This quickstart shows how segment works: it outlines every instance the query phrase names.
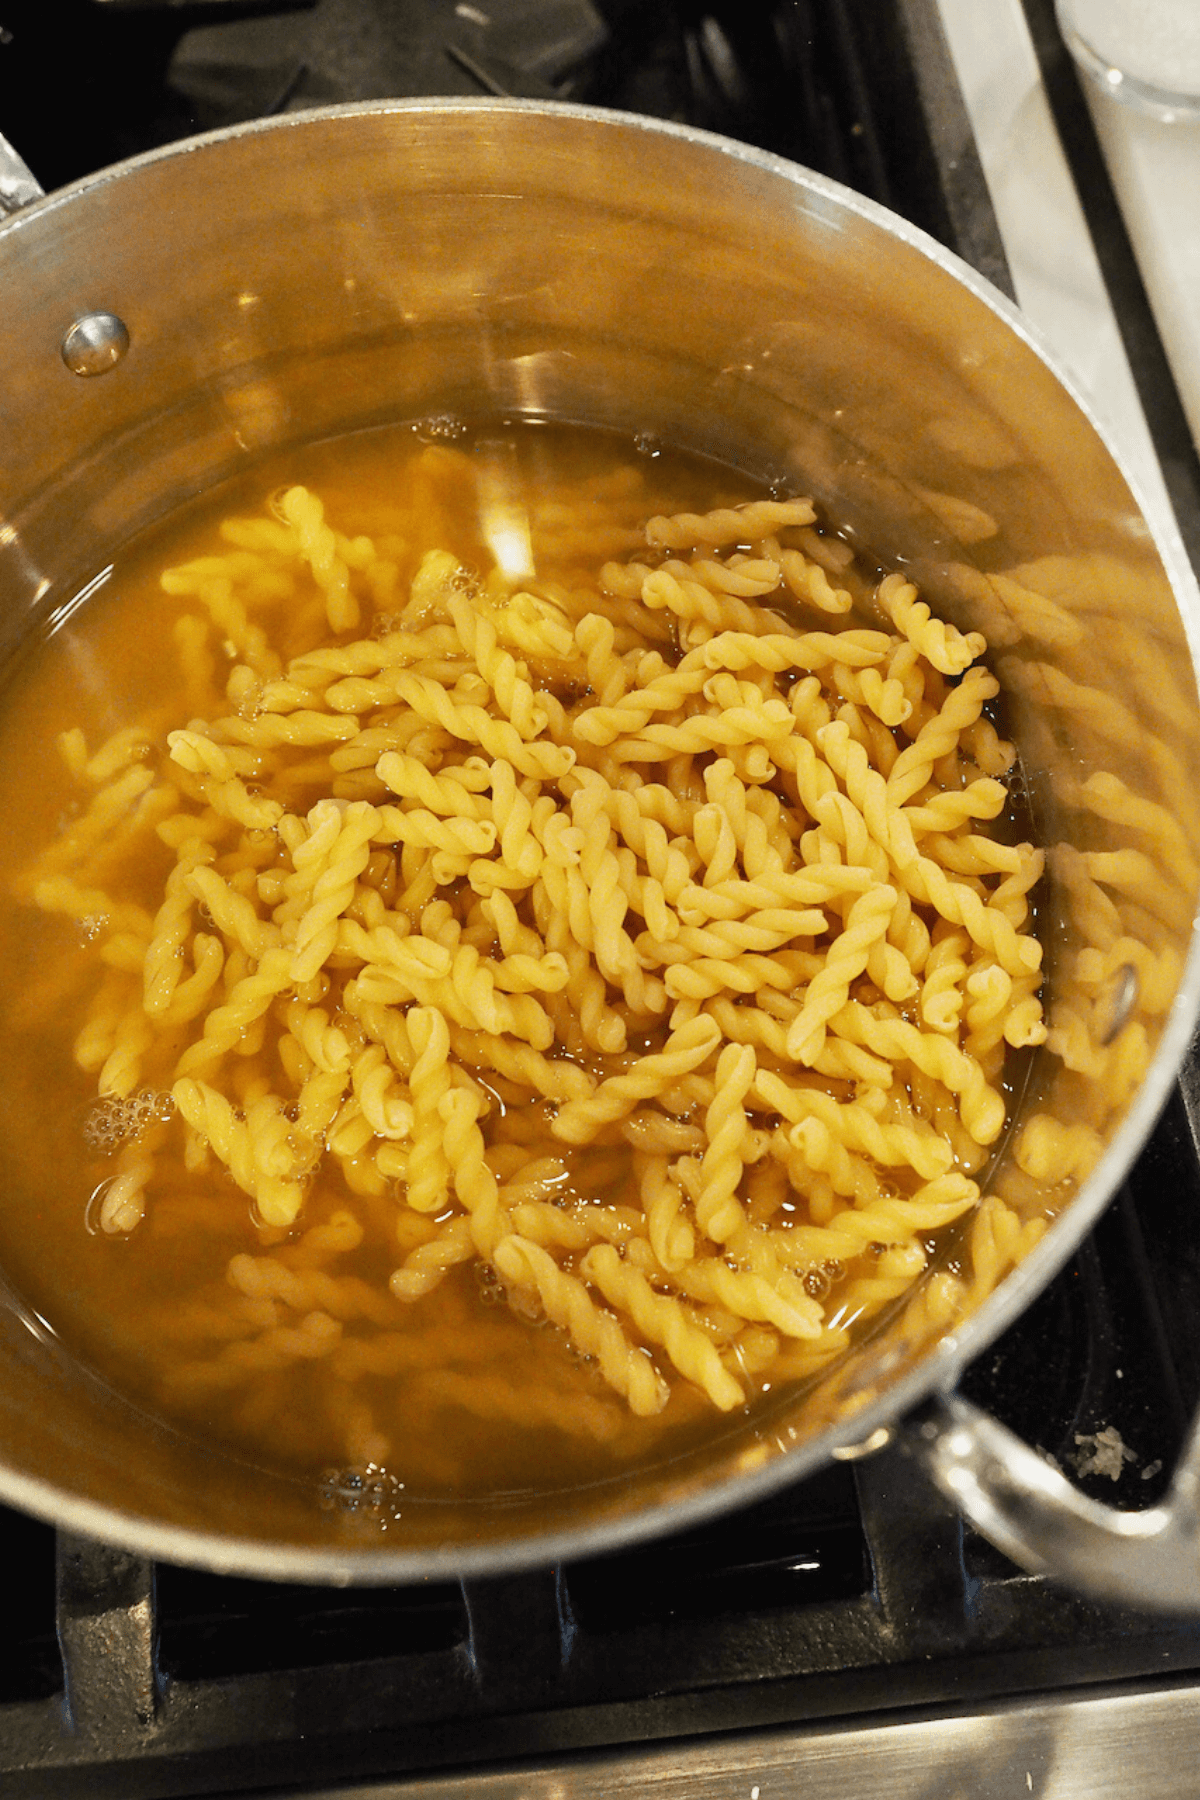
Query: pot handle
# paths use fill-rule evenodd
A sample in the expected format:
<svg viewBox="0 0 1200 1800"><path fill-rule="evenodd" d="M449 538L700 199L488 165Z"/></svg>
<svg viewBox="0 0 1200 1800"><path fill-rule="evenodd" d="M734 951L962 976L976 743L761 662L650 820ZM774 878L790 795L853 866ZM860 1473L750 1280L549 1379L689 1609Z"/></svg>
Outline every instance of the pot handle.
<svg viewBox="0 0 1200 1800"><path fill-rule="evenodd" d="M899 1426L899 1445L985 1537L1023 1568L1059 1579L1094 1597L1159 1611L1200 1614L1200 1422L1194 1423L1164 1502L1153 1509L1128 1513L1092 1500L1075 1489L1053 1465L992 1417L955 1393L937 1394Z"/></svg>
<svg viewBox="0 0 1200 1800"><path fill-rule="evenodd" d="M4 136L0 133L0 218L15 213L25 206L44 196L44 191L21 157Z"/></svg>

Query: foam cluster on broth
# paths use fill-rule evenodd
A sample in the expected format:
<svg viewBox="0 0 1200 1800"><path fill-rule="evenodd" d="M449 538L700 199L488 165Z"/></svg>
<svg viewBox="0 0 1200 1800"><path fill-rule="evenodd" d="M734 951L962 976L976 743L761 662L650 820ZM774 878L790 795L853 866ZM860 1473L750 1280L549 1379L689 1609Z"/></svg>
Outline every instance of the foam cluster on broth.
<svg viewBox="0 0 1200 1800"><path fill-rule="evenodd" d="M5 1266L51 1325L126 1391L265 1462L303 1473L367 1466L430 1494L588 1480L697 1433L843 1356L854 1331L896 1304L951 1314L965 1284L1026 1249L1044 1226L981 1197L980 1181L1007 1128L1011 1055L1045 1038L1030 900L1043 860L1013 827L1013 748L998 734L984 639L938 621L904 578L860 563L799 495L765 496L722 468L580 431L521 426L442 443L417 430L374 433L297 453L151 532L12 676L0 730L8 837L2 853L7 1200L0 1235ZM919 1284L940 1233L974 1220L974 1264Z"/></svg>

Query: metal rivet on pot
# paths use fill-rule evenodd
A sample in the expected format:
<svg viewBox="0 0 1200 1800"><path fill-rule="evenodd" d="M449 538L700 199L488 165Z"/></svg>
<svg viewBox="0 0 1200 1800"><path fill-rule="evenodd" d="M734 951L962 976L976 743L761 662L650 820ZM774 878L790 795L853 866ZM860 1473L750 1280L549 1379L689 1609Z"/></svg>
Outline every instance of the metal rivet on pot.
<svg viewBox="0 0 1200 1800"><path fill-rule="evenodd" d="M1097 1040L1102 1047L1110 1046L1131 1015L1139 999L1140 985L1136 969L1130 964L1123 964L1117 969L1107 989L1099 995L1095 1004L1095 1031Z"/></svg>
<svg viewBox="0 0 1200 1800"><path fill-rule="evenodd" d="M93 376L105 373L123 358L130 345L129 331L123 321L112 312L100 311L81 316L69 329L62 340L61 353L64 364L73 373L80 376Z"/></svg>

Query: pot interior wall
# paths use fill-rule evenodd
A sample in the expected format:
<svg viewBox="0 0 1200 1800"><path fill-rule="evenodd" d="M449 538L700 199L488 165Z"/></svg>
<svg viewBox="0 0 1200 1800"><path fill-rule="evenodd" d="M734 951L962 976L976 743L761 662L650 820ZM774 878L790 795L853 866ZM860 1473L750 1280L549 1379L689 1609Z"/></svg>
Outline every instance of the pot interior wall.
<svg viewBox="0 0 1200 1800"><path fill-rule="evenodd" d="M984 628L1004 685L1050 870L1042 912L1056 1028L1033 1076L1026 1108L1054 1122L1031 1149L1015 1137L996 1187L1017 1210L1060 1209L1088 1182L1043 1261L1062 1260L1103 1197L1108 1143L1149 1127L1186 1027L1175 1023L1156 1063L1164 1023L1190 1006L1185 979L1200 862L1200 734L1192 655L1163 563L1121 475L1085 416L1008 318L964 278L853 198L781 165L677 131L562 108L417 103L289 119L141 161L57 196L1 232L0 407L0 643L9 650L144 525L278 446L398 418L522 414L651 432L817 496L831 523L912 576L957 623ZM381 1580L398 1566L371 1523L183 1443L97 1389L13 1303L0 1329L0 1427L15 1501L136 1542L150 1543L159 1552L287 1575L287 1546L322 1548L299 1572ZM484 1514L408 1513L388 1534L417 1556L492 1560L504 1544L529 1557L563 1531L649 1530L665 1508L706 1505L744 1481L771 1480L783 1449L795 1474L936 1373L932 1331L897 1322L855 1361L769 1423L624 1489ZM83 380L65 370L58 347L73 318L96 308L117 312L130 328L130 353L105 376Z"/></svg>

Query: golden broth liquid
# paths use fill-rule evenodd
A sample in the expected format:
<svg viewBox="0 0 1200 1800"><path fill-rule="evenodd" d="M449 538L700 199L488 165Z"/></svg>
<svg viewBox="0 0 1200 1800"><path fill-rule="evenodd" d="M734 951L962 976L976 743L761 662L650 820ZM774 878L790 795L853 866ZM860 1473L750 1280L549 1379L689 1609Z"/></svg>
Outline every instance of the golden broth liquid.
<svg viewBox="0 0 1200 1800"><path fill-rule="evenodd" d="M97 1100L96 1075L77 1066L75 1043L102 984L121 979L121 952L100 915L126 902L156 914L175 855L151 830L142 834L136 859L91 855L102 881L94 915L63 916L30 904L29 868L77 824L89 792L66 768L58 736L82 729L89 756L131 725L144 727L147 764L159 767L168 730L230 713L226 687L238 659L231 644L210 632L208 677L198 693L195 658L185 672L176 639L177 621L200 610L194 596L164 593L161 572L230 549L217 533L223 519L270 517L271 496L297 482L321 496L327 518L348 541L365 535L385 565L352 639L392 629L426 551L447 551L481 576L497 568L574 588L591 584L605 558L636 555L648 515L739 504L761 496L725 468L578 429L500 426L457 441L450 421L371 433L290 452L175 515L127 547L93 595L27 649L12 672L0 716L0 771L5 829L0 846L0 953L6 973L0 1031L0 1103L4 1119L0 1263L23 1296L75 1353L148 1409L263 1464L308 1477L347 1467L381 1467L415 1493L478 1494L595 1480L721 1427L722 1418L693 1384L677 1379L664 1412L637 1419L559 1328L511 1309L492 1271L471 1257L417 1301L393 1299L388 1278L430 1225L401 1219L403 1183L358 1192L331 1155L321 1158L295 1226L264 1229L248 1196L213 1157L191 1168L166 1097L183 1038L166 1032L147 1050L138 1089L142 1124L163 1126L142 1220L128 1233L100 1230L99 1215L131 1128L131 1111ZM567 1174L546 1192L561 1207L630 1203L633 1151L617 1132L566 1156ZM515 1104L503 1083L479 1073L494 1102L485 1130L491 1152L535 1146L560 1157L548 1103ZM262 625L284 662L328 640L311 587L261 598ZM312 1313L331 1319L337 1354L302 1336ZM348 1214L362 1231L349 1249L336 1241ZM765 1382L748 1359L745 1386L751 1402Z"/></svg>

